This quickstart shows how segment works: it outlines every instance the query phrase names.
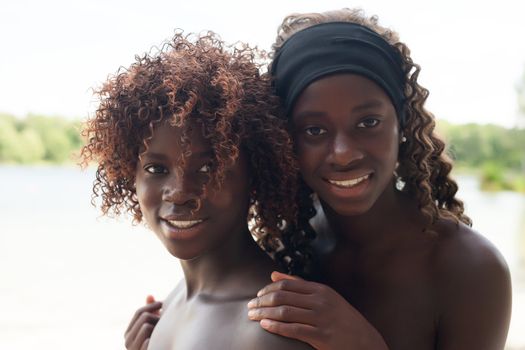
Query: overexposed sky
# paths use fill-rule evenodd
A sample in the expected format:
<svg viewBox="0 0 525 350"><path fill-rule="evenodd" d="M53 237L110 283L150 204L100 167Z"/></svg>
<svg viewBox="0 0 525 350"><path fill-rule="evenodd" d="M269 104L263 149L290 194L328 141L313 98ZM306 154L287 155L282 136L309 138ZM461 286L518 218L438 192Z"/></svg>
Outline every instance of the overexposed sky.
<svg viewBox="0 0 525 350"><path fill-rule="evenodd" d="M430 90L428 108L438 117L457 123L469 122L496 123L506 126L514 126L517 119L517 101L515 89L525 67L525 1L517 0L486 1L480 0L444 0L438 1L404 0L360 0L356 1L320 0L294 0L240 1L196 0L192 1L136 0L0 0L0 111L22 116L28 113L37 113L75 118L84 118L95 109L91 89L98 86L121 66L127 66L133 62L135 54L141 54L168 39L176 28L194 32L213 29L229 42L240 40L268 49L273 41L277 26L285 15L294 12L324 11L346 7L362 7L368 15L377 14L381 23L399 31L402 40L411 48L413 59L423 67L419 82Z"/></svg>

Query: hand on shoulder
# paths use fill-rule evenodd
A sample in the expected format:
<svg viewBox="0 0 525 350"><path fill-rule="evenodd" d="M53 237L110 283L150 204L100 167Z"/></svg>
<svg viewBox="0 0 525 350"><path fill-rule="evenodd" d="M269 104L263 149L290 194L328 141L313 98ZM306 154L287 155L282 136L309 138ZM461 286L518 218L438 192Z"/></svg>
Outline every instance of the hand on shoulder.
<svg viewBox="0 0 525 350"><path fill-rule="evenodd" d="M238 349L249 350L265 350L269 349L290 350L309 350L313 349L310 345L301 341L272 333L260 327L259 323L253 322L247 327L243 328L242 333L239 337L239 344Z"/></svg>
<svg viewBox="0 0 525 350"><path fill-rule="evenodd" d="M160 318L160 310L162 306L162 303L154 300L153 296L148 296L146 300L146 305L137 310L131 320L125 333L125 345L127 350L146 350L148 347L150 338L154 328Z"/></svg>
<svg viewBox="0 0 525 350"><path fill-rule="evenodd" d="M267 286L260 291L257 298L252 300L248 305L250 310L249 315L250 319L260 322L261 327L270 332L284 336L300 340L319 350L331 350L351 348L360 349L387 349L386 344L377 330L354 308L340 295L333 289L323 284L307 281L280 273L274 272L272 276L273 283Z"/></svg>

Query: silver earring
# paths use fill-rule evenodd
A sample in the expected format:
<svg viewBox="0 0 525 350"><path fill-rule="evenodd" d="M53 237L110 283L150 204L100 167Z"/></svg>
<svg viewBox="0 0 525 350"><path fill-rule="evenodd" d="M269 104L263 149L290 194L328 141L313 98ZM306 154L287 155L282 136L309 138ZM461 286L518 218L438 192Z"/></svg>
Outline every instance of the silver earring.
<svg viewBox="0 0 525 350"><path fill-rule="evenodd" d="M405 143L407 140L407 139L404 135L401 140L401 143Z"/></svg>
<svg viewBox="0 0 525 350"><path fill-rule="evenodd" d="M406 184L402 177L398 175L397 170L399 166L399 162L396 162L396 164L395 169L393 173L395 182L394 183L395 187L398 191L402 191L404 188Z"/></svg>
<svg viewBox="0 0 525 350"><path fill-rule="evenodd" d="M401 177L397 177L395 180L395 187L398 191L402 191L404 188L406 184Z"/></svg>

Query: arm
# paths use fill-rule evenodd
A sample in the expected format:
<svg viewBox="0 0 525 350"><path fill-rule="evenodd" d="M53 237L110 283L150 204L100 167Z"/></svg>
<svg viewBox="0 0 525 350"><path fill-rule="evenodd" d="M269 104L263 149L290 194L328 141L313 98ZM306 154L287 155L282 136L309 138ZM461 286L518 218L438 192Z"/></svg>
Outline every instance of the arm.
<svg viewBox="0 0 525 350"><path fill-rule="evenodd" d="M280 273L274 272L272 276L273 283L262 289L258 294L258 298L254 299L248 304L250 319L260 321L261 327L270 332L284 336L300 340L309 344L314 348L319 350L354 349L364 349L384 350L388 348L378 331L354 308L341 296L331 288L322 284L306 281Z"/></svg>
<svg viewBox="0 0 525 350"><path fill-rule="evenodd" d="M483 238L472 233L449 246L444 251L441 257L440 275L439 279L440 283L439 290L443 307L439 322L437 349L444 350L466 349L487 350L503 349L504 347L510 320L511 306L511 287L510 276L507 265L497 250Z"/></svg>

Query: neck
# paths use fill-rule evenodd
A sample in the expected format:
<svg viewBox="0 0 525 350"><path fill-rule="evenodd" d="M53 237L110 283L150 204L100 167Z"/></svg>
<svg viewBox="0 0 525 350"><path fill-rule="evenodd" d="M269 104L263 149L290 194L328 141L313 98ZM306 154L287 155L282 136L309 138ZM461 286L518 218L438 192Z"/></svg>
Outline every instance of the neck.
<svg viewBox="0 0 525 350"><path fill-rule="evenodd" d="M230 235L229 239L218 246L212 251L207 252L196 258L189 260L181 260L180 262L184 273L188 299L198 295L209 295L215 297L219 297L229 298L244 292L243 288L239 286L239 281L252 274L256 273L255 270L262 267L267 268L268 276L271 270L271 260L262 250L252 238L247 227L244 227L235 234Z"/></svg>
<svg viewBox="0 0 525 350"><path fill-rule="evenodd" d="M395 190L393 185L388 187L369 210L363 214L348 216L344 216L335 212L325 203L321 202L322 207L325 214L330 229L333 233L338 247L351 247L354 249L364 251L385 245L389 245L392 240L399 239L404 230L396 229L412 225L421 225L421 218L416 202L405 194Z"/></svg>

